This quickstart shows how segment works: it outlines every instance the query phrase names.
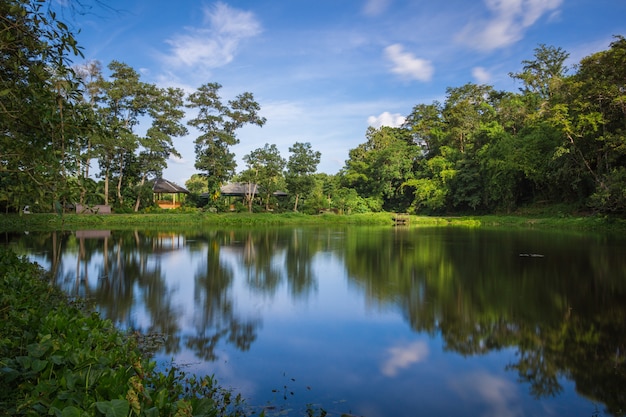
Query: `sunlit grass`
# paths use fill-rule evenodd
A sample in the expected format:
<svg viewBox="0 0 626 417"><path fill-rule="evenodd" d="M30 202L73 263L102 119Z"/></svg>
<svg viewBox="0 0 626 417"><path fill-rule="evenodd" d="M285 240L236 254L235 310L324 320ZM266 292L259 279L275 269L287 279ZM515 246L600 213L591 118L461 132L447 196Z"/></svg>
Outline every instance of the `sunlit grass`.
<svg viewBox="0 0 626 417"><path fill-rule="evenodd" d="M297 213L234 213L180 212L171 211L158 213L140 214L85 215L67 214L61 216L54 214L38 214L22 215L12 214L0 216L0 230L7 231L40 230L72 230L88 228L96 229L117 228L130 228L195 227L251 227L317 225L371 225L390 226L394 225L394 213L369 213L345 215L330 214L312 215ZM544 215L531 215L447 216L423 216L411 215L405 227L437 227L442 226L524 228L594 230L626 230L626 220L603 216L582 216Z"/></svg>

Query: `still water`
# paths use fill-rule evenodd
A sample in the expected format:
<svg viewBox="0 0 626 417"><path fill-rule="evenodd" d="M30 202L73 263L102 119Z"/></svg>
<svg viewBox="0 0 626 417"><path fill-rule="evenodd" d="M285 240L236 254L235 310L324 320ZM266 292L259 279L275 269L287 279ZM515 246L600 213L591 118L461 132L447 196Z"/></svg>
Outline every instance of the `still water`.
<svg viewBox="0 0 626 417"><path fill-rule="evenodd" d="M626 238L533 231L496 231L455 228L348 228L294 228L158 231L89 231L3 235L4 242L56 273L55 283L68 293L93 300L101 314L123 328L166 335L166 343L154 358L164 366L173 363L197 374L214 374L220 384L243 394L258 414L265 405L267 414L303 415L307 405L321 407L334 417L346 413L361 416L580 416L623 415L626 411Z"/></svg>

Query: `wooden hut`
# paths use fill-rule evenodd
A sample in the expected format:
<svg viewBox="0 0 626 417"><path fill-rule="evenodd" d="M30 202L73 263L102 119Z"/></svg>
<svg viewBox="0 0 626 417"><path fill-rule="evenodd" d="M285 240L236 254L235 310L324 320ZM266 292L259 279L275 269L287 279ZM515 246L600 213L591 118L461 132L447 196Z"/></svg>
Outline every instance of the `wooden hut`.
<svg viewBox="0 0 626 417"><path fill-rule="evenodd" d="M262 189L255 183L239 183L231 183L221 186L220 192L222 196L226 197L231 211L235 209L231 199L233 197L244 199L244 201L250 198L254 200L256 198L262 193ZM272 195L279 198L283 198L289 195L283 191L276 191Z"/></svg>
<svg viewBox="0 0 626 417"><path fill-rule="evenodd" d="M181 195L189 194L189 191L182 187L172 182L162 178L154 180L153 188L154 198L160 208L169 209L180 207L184 197Z"/></svg>

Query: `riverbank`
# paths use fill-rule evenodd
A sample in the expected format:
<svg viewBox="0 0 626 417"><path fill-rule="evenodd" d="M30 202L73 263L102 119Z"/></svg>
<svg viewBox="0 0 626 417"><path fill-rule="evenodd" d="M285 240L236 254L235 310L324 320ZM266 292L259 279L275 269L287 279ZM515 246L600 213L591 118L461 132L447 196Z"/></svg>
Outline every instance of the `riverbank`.
<svg viewBox="0 0 626 417"><path fill-rule="evenodd" d="M8 249L0 247L0 387L0 415L52 415L63 416L104 415L113 417L142 416L246 416L241 398L219 387L211 377L195 379L174 368L161 373L155 370L156 364L141 350L136 337L117 330L112 323L82 308L80 302L68 298L48 283L45 272L25 259L19 258Z"/></svg>
<svg viewBox="0 0 626 417"><path fill-rule="evenodd" d="M394 213L372 213L348 215L325 214L321 215L308 215L297 213L284 213L280 214L266 213L227 213L221 214L198 212L183 213L173 211L164 213L91 215L66 214L61 216L54 214L12 214L0 216L0 231L32 231L98 229L117 229L141 227L145 229L187 227L191 225L201 228L224 227L245 227L321 225L394 225ZM409 215L405 227L444 226L461 226L468 227L557 229L570 230L626 231L626 220L602 216L572 216L566 215L552 216L530 215L437 217Z"/></svg>

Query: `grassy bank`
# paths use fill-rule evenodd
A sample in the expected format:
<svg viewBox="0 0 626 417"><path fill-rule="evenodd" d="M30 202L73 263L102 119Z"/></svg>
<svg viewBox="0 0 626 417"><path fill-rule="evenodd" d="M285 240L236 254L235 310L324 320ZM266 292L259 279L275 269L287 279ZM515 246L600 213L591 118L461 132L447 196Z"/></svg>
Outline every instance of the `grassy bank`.
<svg viewBox="0 0 626 417"><path fill-rule="evenodd" d="M248 227L314 225L393 225L393 213L374 213L347 215L326 214L322 215L308 215L296 213L275 214L271 213L234 213L220 214L197 212L172 212L136 214L86 215L66 214L62 216L52 214L0 215L0 231L29 231L94 229L127 228L171 228L192 226L197 228L212 227ZM443 217L419 216L411 215L408 227L433 226L446 226L524 228L612 231L626 231L626 220L600 216L549 216L544 215L504 216L477 216Z"/></svg>
<svg viewBox="0 0 626 417"><path fill-rule="evenodd" d="M155 371L155 363L143 354L135 337L118 331L110 321L101 319L97 314L87 312L48 284L44 273L36 266L16 256L9 250L0 247L0 415L54 415L63 417L86 416L126 417L131 416L245 416L242 401L229 392L218 387L210 377L195 379L173 368L163 373Z"/></svg>

